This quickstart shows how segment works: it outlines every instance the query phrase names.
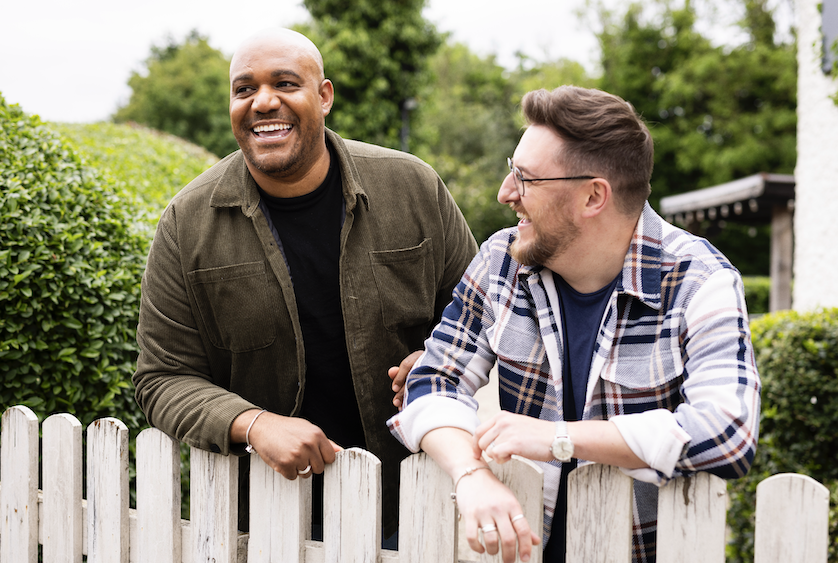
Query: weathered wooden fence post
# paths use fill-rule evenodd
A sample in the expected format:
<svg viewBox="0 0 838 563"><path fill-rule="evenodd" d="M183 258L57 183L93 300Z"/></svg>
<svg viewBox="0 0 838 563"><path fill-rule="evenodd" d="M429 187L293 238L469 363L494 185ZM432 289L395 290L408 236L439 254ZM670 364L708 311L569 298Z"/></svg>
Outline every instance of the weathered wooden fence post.
<svg viewBox="0 0 838 563"><path fill-rule="evenodd" d="M579 467L569 475L568 486L567 563L627 563L631 561L632 500L633 480L616 467L597 464L589 464Z"/></svg>
<svg viewBox="0 0 838 563"><path fill-rule="evenodd" d="M24 406L15 406L5 411L2 416L2 431L0 435L0 467L2 467L2 486L0 490L0 522L3 526L3 535L0 539L0 563L37 563L38 553L38 444L38 419L32 410Z"/></svg>
<svg viewBox="0 0 838 563"><path fill-rule="evenodd" d="M196 563L235 563L237 559L237 513L238 491L238 458L234 456L222 456L192 447L190 455L190 502L191 562Z"/></svg>
<svg viewBox="0 0 838 563"><path fill-rule="evenodd" d="M102 418L94 421L87 427L87 458L88 542L87 551L88 563L129 563L129 521L128 517L129 499L128 459L129 455L128 442L128 430L124 423L114 418Z"/></svg>
<svg viewBox="0 0 838 563"><path fill-rule="evenodd" d="M456 563L458 553L456 509L450 498L452 484L451 479L425 452L406 458L401 464L399 511L399 563Z"/></svg>
<svg viewBox="0 0 838 563"><path fill-rule="evenodd" d="M828 551L828 532L829 492L827 488L810 477L797 474L778 474L764 480L757 486L755 548L755 563L826 563Z"/></svg>
<svg viewBox="0 0 838 563"><path fill-rule="evenodd" d="M706 473L699 473L692 477L676 479L659 490L657 534L657 559L662 563L672 562L685 563L725 563L725 529L727 507L726 482L719 477Z"/></svg>
<svg viewBox="0 0 838 563"><path fill-rule="evenodd" d="M338 453L334 463L326 467L324 474L324 499L329 499L324 505L324 546L326 563L338 563L352 561L378 561L381 549L381 462L372 454L356 447Z"/></svg>
<svg viewBox="0 0 838 563"><path fill-rule="evenodd" d="M270 563L275 562L306 563L306 539L310 537L311 505L311 479L299 478L293 481L287 479L267 465L258 455L252 454L251 458L250 481L250 528L248 544L248 563Z"/></svg>
<svg viewBox="0 0 838 563"><path fill-rule="evenodd" d="M51 415L44 422L42 427L43 431L43 513L41 517L43 532L43 560L52 563L82 563L84 528L82 504L83 485L82 480L82 426L78 419L68 413Z"/></svg>
<svg viewBox="0 0 838 563"><path fill-rule="evenodd" d="M137 537L130 548L135 555L132 559L139 563L182 563L181 491L180 448L178 442L157 429L149 428L137 435L136 447Z"/></svg>

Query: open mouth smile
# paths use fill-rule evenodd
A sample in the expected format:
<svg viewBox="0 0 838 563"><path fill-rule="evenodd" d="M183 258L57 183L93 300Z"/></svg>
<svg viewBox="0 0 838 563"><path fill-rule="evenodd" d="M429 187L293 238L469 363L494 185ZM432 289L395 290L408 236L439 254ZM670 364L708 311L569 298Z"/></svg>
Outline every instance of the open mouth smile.
<svg viewBox="0 0 838 563"><path fill-rule="evenodd" d="M269 124L265 125L260 125L252 128L251 130L256 137L266 139L278 139L287 136L293 127L291 124Z"/></svg>

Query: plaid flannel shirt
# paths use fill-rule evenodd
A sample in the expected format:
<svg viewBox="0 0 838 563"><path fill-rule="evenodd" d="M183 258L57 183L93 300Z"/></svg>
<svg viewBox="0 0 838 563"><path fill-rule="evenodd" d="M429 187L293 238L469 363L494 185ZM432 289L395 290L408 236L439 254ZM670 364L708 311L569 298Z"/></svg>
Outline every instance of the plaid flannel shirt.
<svg viewBox="0 0 838 563"><path fill-rule="evenodd" d="M754 360L741 277L736 269L709 243L663 221L647 203L635 230L621 274L601 321L591 365L582 420L613 420L633 451L651 468L624 471L635 478L633 560L654 561L658 487L674 478L705 470L724 478L743 477L753 461L757 440L761 385ZM552 421L563 418L562 371L563 339L557 292L548 269L521 266L507 252L518 231L513 228L498 232L484 243L453 293L453 300L426 344L426 350L406 380L405 408L388 422L391 432L415 453L424 434L438 427L458 427L473 433L479 424L473 392L487 383L491 366L497 361L501 409ZM539 462L545 474L544 545L549 537L561 472L560 462Z"/></svg>

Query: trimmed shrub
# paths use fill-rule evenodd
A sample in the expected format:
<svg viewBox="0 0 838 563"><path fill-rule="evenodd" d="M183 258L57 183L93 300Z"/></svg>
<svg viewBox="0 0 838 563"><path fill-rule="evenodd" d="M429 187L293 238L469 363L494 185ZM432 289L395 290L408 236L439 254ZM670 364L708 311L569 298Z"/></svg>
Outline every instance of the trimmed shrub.
<svg viewBox="0 0 838 563"><path fill-rule="evenodd" d="M764 314L769 312L770 301L771 279L767 276L743 276L743 280L745 299L749 315Z"/></svg>
<svg viewBox="0 0 838 563"><path fill-rule="evenodd" d="M130 378L136 361L137 349L135 338L139 299L139 285L148 241L133 228L136 211L133 200L94 169L84 165L78 155L36 116L26 116L17 105L9 105L0 97L0 295L0 410L20 403L29 406L41 419L55 412L72 412L85 426L98 417L116 416L135 430L146 424L135 402Z"/></svg>
<svg viewBox="0 0 838 563"><path fill-rule="evenodd" d="M86 163L102 171L109 182L120 187L140 200L149 210L152 222L156 225L160 213L174 195L190 181L217 162L218 158L208 151L183 139L133 123L119 124L101 122L89 124L52 124L53 129L61 135L82 157Z"/></svg>
<svg viewBox="0 0 838 563"><path fill-rule="evenodd" d="M769 476L779 473L791 472L809 475L829 488L831 497L830 538L838 537L838 519L834 504L838 497L838 466L835 462L835 453L838 449L838 426L834 423L838 417L838 308L810 313L786 311L766 315L751 323L756 359L763 385L759 443L754 465L746 477L729 484L731 503L728 519L731 535L727 553L729 562L753 562L754 509L757 484ZM838 562L838 546L833 542L829 548L829 562Z"/></svg>

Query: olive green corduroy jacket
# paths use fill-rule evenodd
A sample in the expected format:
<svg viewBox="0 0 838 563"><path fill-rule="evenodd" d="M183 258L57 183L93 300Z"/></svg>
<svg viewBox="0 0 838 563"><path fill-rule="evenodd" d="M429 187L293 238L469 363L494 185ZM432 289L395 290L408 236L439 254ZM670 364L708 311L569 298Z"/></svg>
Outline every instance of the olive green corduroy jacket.
<svg viewBox="0 0 838 563"><path fill-rule="evenodd" d="M298 413L305 390L304 348L291 279L274 231L270 228L254 181L240 151L230 155L188 184L168 205L159 222L144 274L137 340L141 348L134 380L137 400L152 425L189 445L223 454L244 454L242 444L230 444L230 426L237 416L250 408L263 408L286 416ZM405 153L343 139L327 129L327 138L338 156L345 200L345 218L341 233L340 276L342 310L352 376L368 449L382 460L384 530L393 532L398 500L398 464L408 453L390 434L385 423L395 412L388 369L422 346L478 247L463 217L440 178L428 165Z"/></svg>

